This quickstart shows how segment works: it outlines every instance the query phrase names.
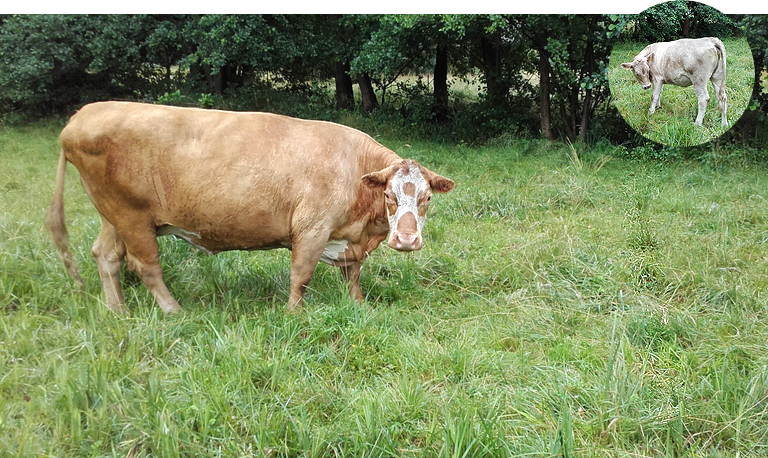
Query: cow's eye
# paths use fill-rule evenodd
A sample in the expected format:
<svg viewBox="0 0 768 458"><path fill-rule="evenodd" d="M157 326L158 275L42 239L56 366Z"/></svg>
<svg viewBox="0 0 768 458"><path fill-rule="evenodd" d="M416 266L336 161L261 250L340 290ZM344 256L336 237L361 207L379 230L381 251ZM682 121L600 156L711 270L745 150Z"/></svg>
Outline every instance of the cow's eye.
<svg viewBox="0 0 768 458"><path fill-rule="evenodd" d="M396 202L396 200L392 194L390 192L386 191L384 193L385 198L387 202Z"/></svg>

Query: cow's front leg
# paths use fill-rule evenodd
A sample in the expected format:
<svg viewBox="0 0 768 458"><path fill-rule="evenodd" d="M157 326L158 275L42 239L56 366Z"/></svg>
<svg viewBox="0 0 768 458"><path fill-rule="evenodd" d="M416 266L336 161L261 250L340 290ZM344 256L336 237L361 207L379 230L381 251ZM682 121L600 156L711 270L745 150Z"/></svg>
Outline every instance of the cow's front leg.
<svg viewBox="0 0 768 458"><path fill-rule="evenodd" d="M359 282L362 265L360 262L354 262L340 267L342 276L348 284L350 297L362 305L364 298Z"/></svg>
<svg viewBox="0 0 768 458"><path fill-rule="evenodd" d="M660 99L662 92L663 87L663 83L657 82L653 84L651 106L648 113L651 116L655 111L656 109L660 107Z"/></svg>
<svg viewBox="0 0 768 458"><path fill-rule="evenodd" d="M706 108L709 102L710 98L707 87L705 82L704 86L700 85L694 85L694 92L698 100L698 111L696 119L694 124L697 126L702 126Z"/></svg>
<svg viewBox="0 0 768 458"><path fill-rule="evenodd" d="M290 292L289 296L288 309L292 311L296 308L301 306L306 288L309 284L319 262L328 240L328 234L311 231L313 236L294 237L292 244L290 281Z"/></svg>

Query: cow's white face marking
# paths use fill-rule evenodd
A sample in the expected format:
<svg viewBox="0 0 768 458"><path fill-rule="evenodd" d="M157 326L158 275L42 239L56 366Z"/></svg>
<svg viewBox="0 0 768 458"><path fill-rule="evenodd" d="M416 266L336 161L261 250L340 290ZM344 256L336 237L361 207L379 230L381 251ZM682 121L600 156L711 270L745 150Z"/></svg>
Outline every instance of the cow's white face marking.
<svg viewBox="0 0 768 458"><path fill-rule="evenodd" d="M429 186L421 173L418 166L411 163L406 174L402 169L397 171L391 181L391 193L390 198L394 197L394 201L397 205L397 209L395 213L391 214L387 205L389 222L391 228L396 228L399 220L408 212L412 213L416 219L418 232L421 232L426 219L425 215L420 217L418 209L419 206L418 197L426 192Z"/></svg>
<svg viewBox="0 0 768 458"><path fill-rule="evenodd" d="M385 193L386 208L391 232L388 245L393 248L406 251L421 249L421 233L426 220L426 213L431 195L428 183L422 174L417 164L409 162L407 169L401 168L393 176ZM415 227L412 226L415 220Z"/></svg>
<svg viewBox="0 0 768 458"><path fill-rule="evenodd" d="M332 266L334 261L338 261L341 254L345 252L348 247L348 241L344 240L329 240L321 256L321 261Z"/></svg>

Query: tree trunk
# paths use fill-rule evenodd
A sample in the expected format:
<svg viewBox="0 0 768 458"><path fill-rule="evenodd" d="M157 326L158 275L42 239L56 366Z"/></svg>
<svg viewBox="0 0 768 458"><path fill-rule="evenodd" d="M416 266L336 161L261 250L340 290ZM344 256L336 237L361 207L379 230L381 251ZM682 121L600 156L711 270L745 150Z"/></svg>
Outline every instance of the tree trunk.
<svg viewBox="0 0 768 458"><path fill-rule="evenodd" d="M582 114L579 133L579 138L583 141L587 141L587 135L589 130L589 126L591 115L592 93L592 89L586 89L585 96L583 101Z"/></svg>
<svg viewBox="0 0 768 458"><path fill-rule="evenodd" d="M433 80L434 90L433 112L435 116L435 121L442 124L446 122L448 118L449 104L448 79L448 45L441 41L437 46Z"/></svg>
<svg viewBox="0 0 768 458"><path fill-rule="evenodd" d="M539 63L538 67L539 75L540 99L540 106L541 128L543 134L549 140L554 140L555 138L551 128L550 88L550 74L551 68L549 60L549 54L545 47L547 41L545 36L540 36L537 40L539 56Z"/></svg>
<svg viewBox="0 0 768 458"><path fill-rule="evenodd" d="M500 39L496 39L496 37L492 40L486 37L482 37L480 42L483 60L487 93L488 97L491 101L500 102L504 100L508 93L508 89L504 83L502 77L502 65L501 58Z"/></svg>
<svg viewBox="0 0 768 458"><path fill-rule="evenodd" d="M568 138L571 142L575 142L578 135L578 128L577 121L579 110L579 87L574 87L571 91L568 117L567 119L568 125L567 134Z"/></svg>
<svg viewBox="0 0 768 458"><path fill-rule="evenodd" d="M361 94L363 111L366 113L371 113L374 109L378 107L378 103L372 84L370 76L366 73L358 74L357 79L360 89Z"/></svg>
<svg viewBox="0 0 768 458"><path fill-rule="evenodd" d="M349 73L350 67L349 62L341 62L337 61L335 64L335 93L336 109L349 110L354 107L354 96L352 79Z"/></svg>
<svg viewBox="0 0 768 458"><path fill-rule="evenodd" d="M581 120L579 130L579 137L582 141L586 141L587 137L592 110L592 89L588 86L585 90L585 94L582 104ZM596 26L597 17L593 17L590 23L588 38L585 50L585 57L584 61L586 65L585 72L586 75L591 78L594 71L594 41L591 32Z"/></svg>
<svg viewBox="0 0 768 458"><path fill-rule="evenodd" d="M218 72L212 76L213 89L215 94L222 95L229 85L231 83L237 84L237 71L233 64L227 64L221 67L220 67Z"/></svg>
<svg viewBox="0 0 768 458"><path fill-rule="evenodd" d="M219 80L221 76L221 71L217 74L213 74L212 67L208 64L202 64L203 73L204 73L209 90L218 95L222 93L217 90L221 88L221 82L217 80Z"/></svg>

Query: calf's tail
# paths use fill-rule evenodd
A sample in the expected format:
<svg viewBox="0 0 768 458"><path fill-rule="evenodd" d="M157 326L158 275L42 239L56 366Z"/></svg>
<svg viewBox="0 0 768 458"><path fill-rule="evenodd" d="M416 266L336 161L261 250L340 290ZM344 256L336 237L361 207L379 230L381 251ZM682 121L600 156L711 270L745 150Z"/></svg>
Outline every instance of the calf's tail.
<svg viewBox="0 0 768 458"><path fill-rule="evenodd" d="M714 38L713 41L716 49L717 49L719 57L718 64L718 71L722 72L723 76L723 80L718 92L717 96L718 100L722 100L723 101L727 100L726 91L726 51L724 45L720 39Z"/></svg>
<svg viewBox="0 0 768 458"><path fill-rule="evenodd" d="M45 224L46 228L50 231L59 256L63 262L68 272L78 284L81 290L84 289L84 283L80 275L76 264L68 247L68 233L65 222L64 213L64 185L67 160L63 150L62 149L59 159L54 193L51 205L48 210L46 215Z"/></svg>

